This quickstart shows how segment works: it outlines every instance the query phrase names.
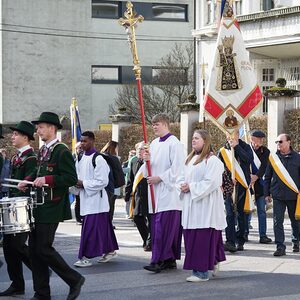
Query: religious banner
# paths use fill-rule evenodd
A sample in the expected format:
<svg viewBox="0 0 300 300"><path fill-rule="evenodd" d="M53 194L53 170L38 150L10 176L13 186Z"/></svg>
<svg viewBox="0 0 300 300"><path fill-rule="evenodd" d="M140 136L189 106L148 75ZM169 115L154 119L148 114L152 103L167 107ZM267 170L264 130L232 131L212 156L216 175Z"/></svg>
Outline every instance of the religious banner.
<svg viewBox="0 0 300 300"><path fill-rule="evenodd" d="M204 108L206 113L223 131L231 133L236 129L240 128L262 102L262 94L258 85L253 68L249 60L249 56L244 44L239 25L233 14L233 9L226 0L216 45L216 50L204 102Z"/></svg>

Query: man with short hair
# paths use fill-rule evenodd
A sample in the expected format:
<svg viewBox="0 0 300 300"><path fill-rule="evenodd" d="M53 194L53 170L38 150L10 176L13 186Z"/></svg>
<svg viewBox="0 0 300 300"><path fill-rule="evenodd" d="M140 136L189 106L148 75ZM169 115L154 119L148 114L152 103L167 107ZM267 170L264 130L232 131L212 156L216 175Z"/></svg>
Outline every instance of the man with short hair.
<svg viewBox="0 0 300 300"><path fill-rule="evenodd" d="M263 188L264 176L268 162L270 152L268 148L263 145L263 139L265 138L265 134L260 130L253 130L250 134L250 145L253 153L254 159L251 165L251 184L254 190L255 199L257 210L258 223L259 233L259 242L263 244L267 244L272 242L272 239L269 238L266 233L267 229L266 212L266 201L264 195Z"/></svg>
<svg viewBox="0 0 300 300"><path fill-rule="evenodd" d="M182 228L181 223L181 218L182 204L176 191L175 186L176 180L185 179L183 174L185 157L184 155L183 146L175 136L170 133L169 126L169 117L161 113L153 117L152 122L152 127L157 138L150 143L150 150L144 152L144 160L150 160L152 176L147 177L148 184L153 187L154 192L155 212L153 209L151 201L150 188L148 196L149 212L151 215L151 229L152 251L152 256L150 265L145 266L144 269L153 272L158 273L162 270L167 269L177 269L176 259L180 259L181 251Z"/></svg>
<svg viewBox="0 0 300 300"><path fill-rule="evenodd" d="M0 293L0 297L5 296L24 295L25 283L23 275L23 262L31 270L31 264L29 256L29 249L26 243L29 233L30 232L21 232L23 233L9 234L4 234L3 239L3 248L5 260L7 264L7 269L9 277L12 282L8 289ZM35 177L36 167L36 156L29 142L34 139L34 126L30 123L26 121L22 121L14 127L9 127L13 132L11 139L12 141L12 145L18 149L18 153L12 158L11 169L11 178L21 180L33 181ZM23 197L21 196L30 197L30 190L23 184L19 182L18 187L20 189L9 188L9 197Z"/></svg>
<svg viewBox="0 0 300 300"><path fill-rule="evenodd" d="M31 122L37 126L37 133L41 139L45 143L38 153L38 162L37 177L34 181L34 186L41 187L48 185L45 189L47 193L44 204L38 205L33 211L35 222L35 226L30 235L29 244L32 263L33 281L35 294L32 300L40 299L47 300L51 300L49 281L49 267L68 284L70 288L67 300L72 300L77 298L84 283L85 278L69 266L53 246L55 235L59 222L72 218L68 192L69 187L74 186L77 182L77 178L74 160L71 153L66 146L58 141L57 136L57 130L62 128L57 114L50 112L43 112L40 116L38 120ZM37 200L41 203L41 198Z"/></svg>
<svg viewBox="0 0 300 300"><path fill-rule="evenodd" d="M105 187L108 185L110 168L105 160L96 150L94 146L95 137L93 132L88 131L81 133L81 148L83 151L83 155L76 163L78 179L76 186L80 193L80 214L83 220L81 235L80 247L78 256L79 260L73 264L77 267L88 267L92 265L91 258L100 257L99 263L107 262L116 256L116 251L118 246L109 213L109 205L108 196Z"/></svg>
<svg viewBox="0 0 300 300"><path fill-rule="evenodd" d="M284 243L285 239L283 222L286 209L287 209L292 228L293 236L292 240L293 244L293 252L299 252L299 222L295 217L296 212L297 198L299 198L300 180L300 155L292 149L290 136L285 133L278 135L276 142L277 146L277 150L276 153L271 153L269 157L269 162L265 173L264 192L266 201L270 201L273 197L273 222L275 239L275 243L277 248L273 255L276 256L281 256L286 255L286 247Z"/></svg>

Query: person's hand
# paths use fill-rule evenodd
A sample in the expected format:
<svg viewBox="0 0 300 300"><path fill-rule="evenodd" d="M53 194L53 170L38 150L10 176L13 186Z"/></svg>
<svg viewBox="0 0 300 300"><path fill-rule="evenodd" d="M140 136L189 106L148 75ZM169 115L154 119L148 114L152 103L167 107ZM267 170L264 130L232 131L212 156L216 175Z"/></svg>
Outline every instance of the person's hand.
<svg viewBox="0 0 300 300"><path fill-rule="evenodd" d="M39 177L35 179L33 183L33 185L37 187L41 187L46 184L46 180L45 177Z"/></svg>
<svg viewBox="0 0 300 300"><path fill-rule="evenodd" d="M158 176L150 176L152 177L147 177L147 183L150 185L156 184L162 181L160 177Z"/></svg>
<svg viewBox="0 0 300 300"><path fill-rule="evenodd" d="M251 175L251 184L253 184L257 181L258 177L259 176L255 175L251 174L250 177Z"/></svg>
<svg viewBox="0 0 300 300"><path fill-rule="evenodd" d="M180 187L181 191L181 192L186 193L188 193L190 190L188 183L183 183L183 185L182 183Z"/></svg>
<svg viewBox="0 0 300 300"><path fill-rule="evenodd" d="M266 196L265 199L266 203L271 203L272 201L272 200L271 196Z"/></svg>
<svg viewBox="0 0 300 300"><path fill-rule="evenodd" d="M83 181L82 180L78 180L76 186L76 188L83 188Z"/></svg>
<svg viewBox="0 0 300 300"><path fill-rule="evenodd" d="M25 192L28 188L26 183L22 182L18 183L17 187L20 191Z"/></svg>

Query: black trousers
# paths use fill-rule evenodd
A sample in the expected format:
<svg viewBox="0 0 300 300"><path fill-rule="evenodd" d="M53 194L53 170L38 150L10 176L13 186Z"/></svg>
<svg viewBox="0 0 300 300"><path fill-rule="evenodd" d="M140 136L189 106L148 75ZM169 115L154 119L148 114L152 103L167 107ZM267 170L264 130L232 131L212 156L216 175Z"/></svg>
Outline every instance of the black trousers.
<svg viewBox="0 0 300 300"><path fill-rule="evenodd" d="M50 295L49 276L49 267L70 286L74 286L79 281L82 276L68 265L52 245L54 240L55 234L58 224L54 224L36 223L34 228L30 234L29 243L30 255L32 262L33 284L36 297L46 300L51 299Z"/></svg>
<svg viewBox="0 0 300 300"><path fill-rule="evenodd" d="M150 219L149 215L145 216L142 216L138 215L133 217L133 220L136 225L139 232L143 240L143 247L147 246L151 246L151 242L150 229L151 228Z"/></svg>
<svg viewBox="0 0 300 300"><path fill-rule="evenodd" d="M78 195L76 195L75 200L75 209L74 207L76 221L79 223L82 223L82 218L80 214L80 196Z"/></svg>
<svg viewBox="0 0 300 300"><path fill-rule="evenodd" d="M115 203L117 196L112 193L108 191L107 190L109 205L110 206L109 213L110 219L112 222L113 218L115 209Z"/></svg>
<svg viewBox="0 0 300 300"><path fill-rule="evenodd" d="M25 284L23 274L23 267L22 262L31 270L31 264L29 254L29 248L26 243L29 233L25 232L24 233L10 234L4 234L3 239L3 249L5 260L7 264L7 269L9 277L12 282L11 285L15 288L20 291L25 289Z"/></svg>

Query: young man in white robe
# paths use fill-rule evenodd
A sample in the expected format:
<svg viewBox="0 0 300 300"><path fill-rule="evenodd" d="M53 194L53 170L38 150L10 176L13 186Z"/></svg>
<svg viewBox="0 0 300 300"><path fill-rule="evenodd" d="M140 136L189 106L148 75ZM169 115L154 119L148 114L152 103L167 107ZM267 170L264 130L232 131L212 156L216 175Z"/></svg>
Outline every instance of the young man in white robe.
<svg viewBox="0 0 300 300"><path fill-rule="evenodd" d="M158 273L166 269L177 269L176 261L181 255L181 242L182 238L181 215L182 206L175 188L176 181L181 175L183 178L184 158L183 146L177 138L169 132L169 117L164 114L158 114L152 118L152 127L157 138L151 142L150 147L144 154L144 160L150 160L151 170L152 175L147 177L147 181L150 186L148 198L149 206L149 212L151 216L152 257L150 264L143 268L149 271ZM153 211L150 189L152 185L154 192L154 200L155 206Z"/></svg>
<svg viewBox="0 0 300 300"><path fill-rule="evenodd" d="M87 131L81 134L81 147L84 152L80 160L76 161L76 168L78 177L78 181L76 187L79 191L80 195L80 214L83 218L81 237L78 261L73 264L77 267L88 267L92 265L91 258L100 257L99 262L106 262L115 257L118 246L111 221L109 215L109 205L107 193L105 189L109 181L109 175L110 169L104 158L98 153L94 147L94 143L95 137L93 132Z"/></svg>

